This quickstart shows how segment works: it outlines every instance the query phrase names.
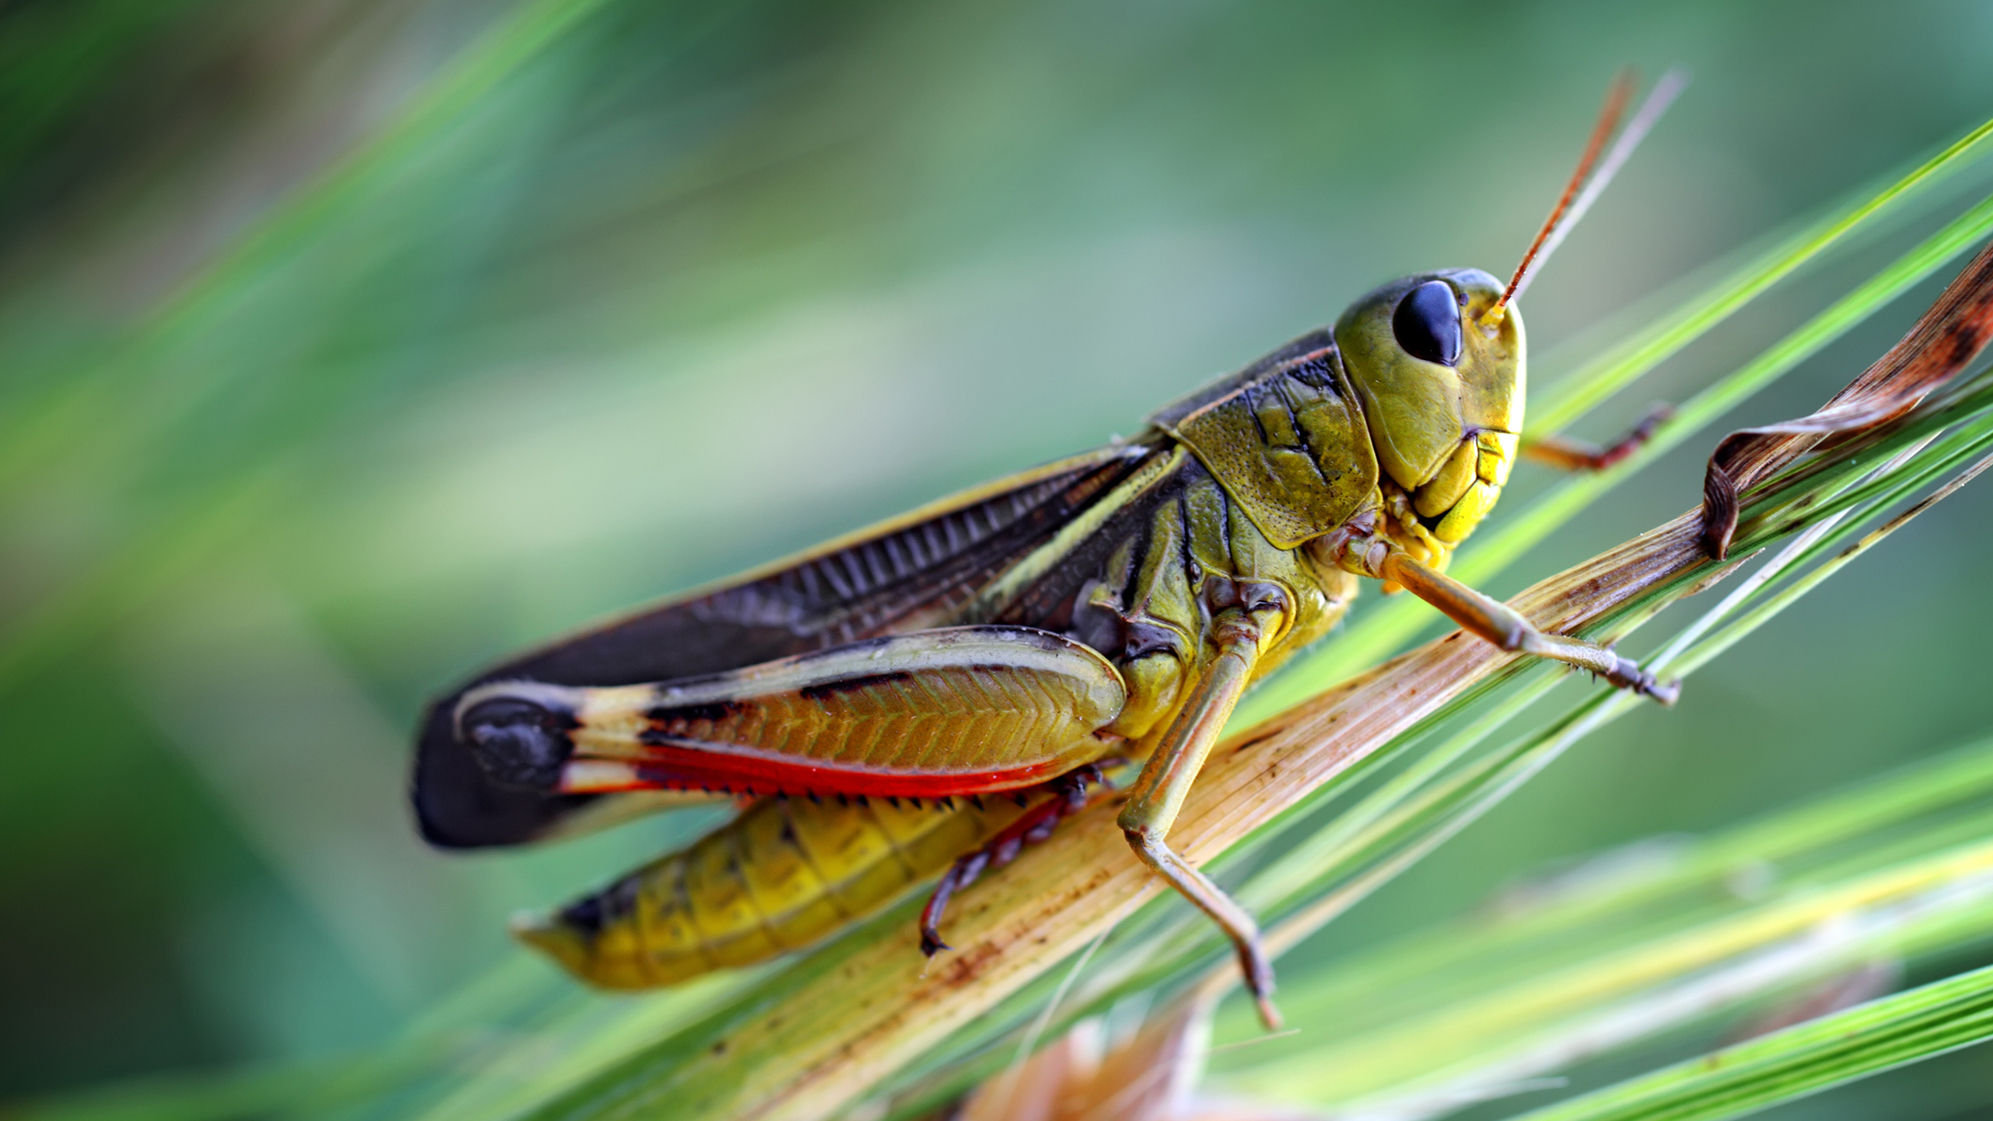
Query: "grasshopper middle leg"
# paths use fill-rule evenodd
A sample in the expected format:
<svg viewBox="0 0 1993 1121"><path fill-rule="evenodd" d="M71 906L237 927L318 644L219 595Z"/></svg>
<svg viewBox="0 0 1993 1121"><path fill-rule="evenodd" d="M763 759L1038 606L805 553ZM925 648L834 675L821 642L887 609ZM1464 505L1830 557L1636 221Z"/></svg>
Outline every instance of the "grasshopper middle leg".
<svg viewBox="0 0 1993 1121"><path fill-rule="evenodd" d="M1653 436L1661 424L1674 416L1672 405L1656 405L1625 435L1611 445L1598 445L1554 433L1525 439L1521 446L1521 455L1526 458L1568 471L1599 471L1612 467L1643 447Z"/></svg>
<svg viewBox="0 0 1993 1121"><path fill-rule="evenodd" d="M1214 621L1213 636L1220 652L1170 725L1132 788L1118 821L1139 858L1209 916L1232 940L1248 987L1269 1030L1278 1028L1281 1019L1272 1001L1273 971L1260 942L1259 929L1250 915L1221 888L1167 845L1166 838L1198 773L1252 675L1259 654L1263 625L1253 617L1231 614Z"/></svg>

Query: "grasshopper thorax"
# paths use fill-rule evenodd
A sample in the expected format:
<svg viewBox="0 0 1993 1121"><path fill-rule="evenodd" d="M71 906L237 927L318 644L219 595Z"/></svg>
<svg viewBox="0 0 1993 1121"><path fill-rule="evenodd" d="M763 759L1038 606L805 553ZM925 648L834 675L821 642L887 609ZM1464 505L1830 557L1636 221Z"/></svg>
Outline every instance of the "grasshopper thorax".
<svg viewBox="0 0 1993 1121"><path fill-rule="evenodd" d="M1481 270L1465 269L1416 274L1375 289L1349 306L1333 332L1347 375L1357 394L1384 483L1401 491L1437 539L1449 546L1465 538L1493 504L1513 462L1522 425L1526 375L1523 324L1513 305L1492 322L1486 314L1503 296L1503 283Z"/></svg>

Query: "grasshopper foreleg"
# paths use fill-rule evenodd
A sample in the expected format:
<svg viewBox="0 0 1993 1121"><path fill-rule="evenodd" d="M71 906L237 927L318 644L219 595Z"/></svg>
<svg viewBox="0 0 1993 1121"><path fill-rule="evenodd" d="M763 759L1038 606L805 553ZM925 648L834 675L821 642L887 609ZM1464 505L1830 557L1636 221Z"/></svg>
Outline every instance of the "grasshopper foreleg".
<svg viewBox="0 0 1993 1121"><path fill-rule="evenodd" d="M1679 698L1679 682L1661 682L1638 664L1595 642L1542 632L1514 609L1395 550L1384 555L1379 574L1435 607L1466 630L1503 649L1556 660L1593 673L1617 687L1644 695L1669 706Z"/></svg>
<svg viewBox="0 0 1993 1121"><path fill-rule="evenodd" d="M1100 765L1088 764L1048 782L1044 788L1053 796L1032 807L975 851L959 859L942 875L920 916L920 943L922 952L929 957L951 947L939 937L938 926L952 895L974 883L986 869L1004 866L1013 861L1024 846L1048 839L1060 821L1084 808L1092 798L1088 785L1105 785Z"/></svg>

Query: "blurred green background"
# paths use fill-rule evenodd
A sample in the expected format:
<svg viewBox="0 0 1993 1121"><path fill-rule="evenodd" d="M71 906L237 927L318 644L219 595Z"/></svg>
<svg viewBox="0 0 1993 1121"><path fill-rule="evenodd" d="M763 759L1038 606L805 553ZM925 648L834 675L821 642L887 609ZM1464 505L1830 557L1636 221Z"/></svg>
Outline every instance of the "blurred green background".
<svg viewBox="0 0 1993 1121"><path fill-rule="evenodd" d="M337 1054L378 1041L510 955L503 917L562 899L710 822L681 815L539 853L446 858L417 843L402 804L407 732L423 696L489 659L632 603L721 576L968 484L1132 431L1164 401L1326 320L1367 287L1413 270L1469 264L1506 274L1556 194L1614 71L1690 66L1690 90L1527 296L1538 385L1639 317L1642 300L1923 156L1993 113L1993 4L1320 4L1191 0L974 3L491 3L478 0L18 0L0 12L0 1099L135 1075ZM1985 663L1993 493L1966 491L1697 680L1679 709L1620 723L1321 939L1324 955L1474 907L1525 871L1649 835L1708 830L1931 754L1993 726ZM1594 438L1705 381L1845 288L1921 229L1913 222L1795 281L1602 412ZM1706 443L1657 467L1492 590L1504 593L1693 505ZM1887 347L1928 300L1928 289L1841 342L1736 419L1738 425L1806 411ZM1993 1093L1959 1077L1938 1111ZM1808 1107L1858 1110L1862 1086Z"/></svg>

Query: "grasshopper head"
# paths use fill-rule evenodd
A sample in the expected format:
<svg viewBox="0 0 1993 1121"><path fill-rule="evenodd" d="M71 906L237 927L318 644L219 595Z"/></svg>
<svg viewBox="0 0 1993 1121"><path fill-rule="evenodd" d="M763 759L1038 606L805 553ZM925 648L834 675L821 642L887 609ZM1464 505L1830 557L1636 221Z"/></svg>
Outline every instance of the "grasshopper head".
<svg viewBox="0 0 1993 1121"><path fill-rule="evenodd" d="M1378 288L1349 306L1333 332L1347 372L1358 394L1380 469L1407 494L1436 537L1449 544L1463 540L1493 504L1513 462L1522 425L1525 388L1524 331L1519 314L1511 305L1495 317L1486 315L1503 295L1503 283L1483 271L1469 269L1417 274Z"/></svg>

